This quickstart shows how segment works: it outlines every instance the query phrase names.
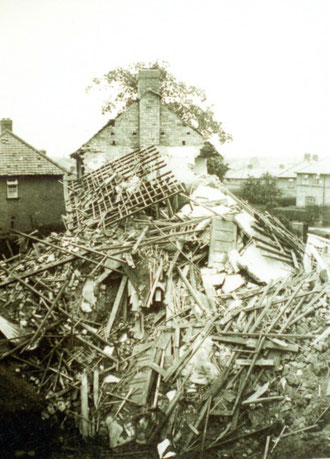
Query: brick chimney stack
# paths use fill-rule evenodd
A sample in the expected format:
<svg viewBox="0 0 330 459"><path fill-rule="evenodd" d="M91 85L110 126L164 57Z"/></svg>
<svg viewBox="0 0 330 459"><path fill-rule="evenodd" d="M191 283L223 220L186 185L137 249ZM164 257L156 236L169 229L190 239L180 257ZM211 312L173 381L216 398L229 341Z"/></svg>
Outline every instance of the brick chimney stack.
<svg viewBox="0 0 330 459"><path fill-rule="evenodd" d="M160 93L160 78L161 72L157 69L144 69L139 71L138 80L138 94L140 99L149 91L151 90L157 93Z"/></svg>
<svg viewBox="0 0 330 459"><path fill-rule="evenodd" d="M4 130L9 129L7 130L12 131L12 124L13 124L11 119L7 118L3 118L2 120L1 118L0 124L1 128L1 132L0 133L4 132Z"/></svg>
<svg viewBox="0 0 330 459"><path fill-rule="evenodd" d="M159 145L160 141L160 96L158 95L160 92L160 77L161 73L160 70L154 69L144 69L139 71L138 81L139 107L139 121L140 143L140 148L147 147L154 145Z"/></svg>

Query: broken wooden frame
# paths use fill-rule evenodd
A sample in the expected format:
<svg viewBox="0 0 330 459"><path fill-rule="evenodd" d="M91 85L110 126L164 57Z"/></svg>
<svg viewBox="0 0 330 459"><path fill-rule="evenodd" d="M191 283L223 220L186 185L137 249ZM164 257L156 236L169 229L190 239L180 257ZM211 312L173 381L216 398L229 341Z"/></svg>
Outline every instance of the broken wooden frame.
<svg viewBox="0 0 330 459"><path fill-rule="evenodd" d="M65 223L70 231L76 229L80 226L97 227L106 228L113 225L127 217L168 199L184 190L183 186L176 179L171 171L167 169L166 162L155 147L135 151L107 164L96 170L85 175L79 180L72 182L68 186L68 193L66 205L67 211Z"/></svg>

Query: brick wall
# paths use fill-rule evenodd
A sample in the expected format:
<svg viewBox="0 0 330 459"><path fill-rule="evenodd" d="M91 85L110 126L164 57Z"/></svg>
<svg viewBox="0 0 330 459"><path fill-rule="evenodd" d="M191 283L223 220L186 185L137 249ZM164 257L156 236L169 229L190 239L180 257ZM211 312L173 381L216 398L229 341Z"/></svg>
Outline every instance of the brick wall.
<svg viewBox="0 0 330 459"><path fill-rule="evenodd" d="M48 229L62 229L63 225L61 215L65 213L63 190L63 186L59 181L62 177L50 176L33 177L27 176L22 177L18 177L18 199L7 199L7 177L0 177L0 237L7 234L11 226L21 231L26 232L39 228Z"/></svg>
<svg viewBox="0 0 330 459"><path fill-rule="evenodd" d="M314 205L322 205L330 206L330 175L320 175L319 179L319 183L315 183L315 175L311 175L306 179L305 174L297 174L297 206L302 207L306 206L306 197L314 198ZM308 183L304 182L308 181Z"/></svg>
<svg viewBox="0 0 330 459"><path fill-rule="evenodd" d="M140 147L142 148L160 144L160 131L161 127L160 108L160 97L156 94L152 92L147 92L142 98L139 102L139 119L140 141Z"/></svg>
<svg viewBox="0 0 330 459"><path fill-rule="evenodd" d="M160 145L169 146L180 146L184 145L191 146L198 146L202 147L205 141L199 133L193 129L185 125L177 115L170 110L163 104L161 104L160 109L160 121L161 119L160 128Z"/></svg>
<svg viewBox="0 0 330 459"><path fill-rule="evenodd" d="M85 145L88 149L95 150L95 152L102 151L109 147L120 146L135 148L139 148L139 110L138 103L135 102L122 114L117 117L113 122L113 125L108 125L98 133L88 142Z"/></svg>
<svg viewBox="0 0 330 459"><path fill-rule="evenodd" d="M277 180L277 184L280 189L282 192L281 198L296 198L296 179L294 178L284 178L278 177Z"/></svg>
<svg viewBox="0 0 330 459"><path fill-rule="evenodd" d="M193 129L185 125L175 113L168 109L165 105L160 103L159 96L153 93L147 93L141 101L132 103L130 107L122 114L112 121L112 125L107 126L98 133L88 142L84 146L85 152L83 155L86 171L90 170L94 170L107 162L115 160L136 149L153 145L160 147L187 147L187 154L194 154L191 159L192 163L198 154L205 141L201 135ZM188 147L197 147L192 149Z"/></svg>
<svg viewBox="0 0 330 459"><path fill-rule="evenodd" d="M144 69L139 71L138 84L138 94L140 99L150 90L160 94L160 80L161 74L160 70L154 69Z"/></svg>

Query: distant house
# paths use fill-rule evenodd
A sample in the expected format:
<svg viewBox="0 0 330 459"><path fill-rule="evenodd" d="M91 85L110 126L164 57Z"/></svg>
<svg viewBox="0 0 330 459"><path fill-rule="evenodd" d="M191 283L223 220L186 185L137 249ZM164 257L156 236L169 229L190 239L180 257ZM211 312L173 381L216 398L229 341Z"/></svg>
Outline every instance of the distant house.
<svg viewBox="0 0 330 459"><path fill-rule="evenodd" d="M250 161L248 160L240 164L240 167L232 168L226 173L225 182L226 186L233 192L238 192L243 184L249 177L258 178L267 173L277 178L277 186L281 189L283 198L289 198L296 199L297 193L297 171L310 166L318 160L318 156L305 153L303 161L290 165L273 161L273 160L268 161L266 158L254 159L254 161Z"/></svg>
<svg viewBox="0 0 330 459"><path fill-rule="evenodd" d="M300 168L297 171L297 207L303 207L315 205L318 206L330 206L330 156L321 160Z"/></svg>
<svg viewBox="0 0 330 459"><path fill-rule="evenodd" d="M256 178L260 178L267 173L277 178L277 183L282 192L282 196L285 197L296 198L296 174L291 171L286 171L283 164L267 167L262 167L259 165L255 166L252 164L247 164L240 168L227 171L224 182L229 189L234 192L239 192L242 185L246 181L251 177Z"/></svg>
<svg viewBox="0 0 330 459"><path fill-rule="evenodd" d="M265 169L259 167L249 163L240 165L239 167L231 167L226 173L224 181L225 184L229 190L234 192L238 192L245 181L251 177L255 178L259 178L266 172Z"/></svg>
<svg viewBox="0 0 330 459"><path fill-rule="evenodd" d="M203 136L195 129L187 125L161 101L160 88L160 71L155 69L145 69L139 71L138 88L138 100L134 102L122 113L112 119L74 153L70 156L76 159L78 177L85 172L94 170L106 163L117 159L135 150L154 145L157 149L167 160L171 168L179 178L193 172L200 174L206 173L206 160L200 152L205 143Z"/></svg>
<svg viewBox="0 0 330 459"><path fill-rule="evenodd" d="M12 132L12 119L2 119L0 123L1 130L0 135L0 238L7 237L11 228L20 230L24 232L36 229L57 229L63 226L61 217L65 209L64 205L63 186L58 180L62 180L66 170L47 157L45 153L36 149Z"/></svg>

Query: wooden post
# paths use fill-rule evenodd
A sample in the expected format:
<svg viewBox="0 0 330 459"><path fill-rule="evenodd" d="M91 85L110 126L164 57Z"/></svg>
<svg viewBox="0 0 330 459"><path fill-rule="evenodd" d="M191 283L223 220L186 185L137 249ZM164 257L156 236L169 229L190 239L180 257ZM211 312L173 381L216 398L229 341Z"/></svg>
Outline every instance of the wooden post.
<svg viewBox="0 0 330 459"><path fill-rule="evenodd" d="M128 278L126 275L122 277L121 283L119 287L115 301L113 305L112 310L105 329L105 335L106 339L107 339L109 335L115 319L119 308L124 291L125 288L127 283Z"/></svg>

